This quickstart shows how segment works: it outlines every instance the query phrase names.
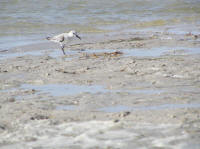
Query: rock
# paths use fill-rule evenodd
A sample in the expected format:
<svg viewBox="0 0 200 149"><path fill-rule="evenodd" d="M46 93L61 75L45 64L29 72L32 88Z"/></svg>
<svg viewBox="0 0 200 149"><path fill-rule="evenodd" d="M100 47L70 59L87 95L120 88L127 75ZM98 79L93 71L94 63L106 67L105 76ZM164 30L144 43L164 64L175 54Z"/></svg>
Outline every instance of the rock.
<svg viewBox="0 0 200 149"><path fill-rule="evenodd" d="M131 112L127 111L123 113L123 117L125 117L131 114Z"/></svg>
<svg viewBox="0 0 200 149"><path fill-rule="evenodd" d="M31 92L34 93L37 91L34 89L32 89Z"/></svg>
<svg viewBox="0 0 200 149"><path fill-rule="evenodd" d="M156 84L156 81L153 81L152 83L153 85Z"/></svg>
<svg viewBox="0 0 200 149"><path fill-rule="evenodd" d="M173 115L170 117L175 118L176 118L176 115Z"/></svg>
<svg viewBox="0 0 200 149"><path fill-rule="evenodd" d="M0 128L1 130L5 130L7 128L5 126L1 125L0 124Z"/></svg>
<svg viewBox="0 0 200 149"><path fill-rule="evenodd" d="M15 102L15 98L13 97L9 98L6 100L9 102Z"/></svg>
<svg viewBox="0 0 200 149"><path fill-rule="evenodd" d="M131 112L127 111L125 112L123 112L119 114L119 117L125 117L129 115L130 115Z"/></svg>
<svg viewBox="0 0 200 149"><path fill-rule="evenodd" d="M32 117L29 119L34 120L40 120L49 119L49 117L47 116L41 115L37 115Z"/></svg>
<svg viewBox="0 0 200 149"><path fill-rule="evenodd" d="M194 38L197 39L198 39L198 35L194 35Z"/></svg>
<svg viewBox="0 0 200 149"><path fill-rule="evenodd" d="M46 73L45 76L50 76L50 73Z"/></svg>
<svg viewBox="0 0 200 149"><path fill-rule="evenodd" d="M116 118L113 122L115 123L119 122L118 118L117 120Z"/></svg>

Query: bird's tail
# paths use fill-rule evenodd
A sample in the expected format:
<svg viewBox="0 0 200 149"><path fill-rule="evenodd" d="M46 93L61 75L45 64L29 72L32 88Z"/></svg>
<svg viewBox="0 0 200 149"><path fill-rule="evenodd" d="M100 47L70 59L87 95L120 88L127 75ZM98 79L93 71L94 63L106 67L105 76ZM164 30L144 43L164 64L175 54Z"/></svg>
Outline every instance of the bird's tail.
<svg viewBox="0 0 200 149"><path fill-rule="evenodd" d="M52 38L50 37L46 37L47 40L50 40Z"/></svg>

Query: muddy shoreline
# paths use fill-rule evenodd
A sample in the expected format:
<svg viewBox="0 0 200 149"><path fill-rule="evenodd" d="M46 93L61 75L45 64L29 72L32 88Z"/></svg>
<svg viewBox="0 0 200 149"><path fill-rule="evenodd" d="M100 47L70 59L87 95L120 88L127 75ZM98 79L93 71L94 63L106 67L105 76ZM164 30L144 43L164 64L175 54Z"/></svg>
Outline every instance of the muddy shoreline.
<svg viewBox="0 0 200 149"><path fill-rule="evenodd" d="M174 148L174 146L181 148L192 148L196 149L200 146L199 142L200 104L200 57L199 53L200 41L199 36L190 34L149 33L143 34L116 35L115 37L107 36L102 40L97 39L89 42L90 37L80 43L73 43L69 46L70 50L66 50L67 56L63 56L60 50L56 50L57 46L47 43L36 45L30 45L1 52L0 63L0 144L0 148L53 148L122 148L145 147L154 148L158 147L162 148ZM69 133L67 129L72 129L73 133ZM116 139L115 135L121 136L122 136ZM48 145L49 141L55 142ZM66 138L70 142L64 142Z"/></svg>

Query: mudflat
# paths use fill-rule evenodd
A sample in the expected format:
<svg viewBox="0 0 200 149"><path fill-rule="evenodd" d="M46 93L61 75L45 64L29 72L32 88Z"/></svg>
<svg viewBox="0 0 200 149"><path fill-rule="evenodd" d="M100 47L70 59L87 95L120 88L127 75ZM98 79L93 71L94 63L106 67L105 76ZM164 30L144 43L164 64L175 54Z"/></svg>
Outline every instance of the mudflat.
<svg viewBox="0 0 200 149"><path fill-rule="evenodd" d="M200 36L191 34L149 33L142 34L117 34L114 36L103 36L91 42L89 37L80 43L74 43L68 46L66 50L67 55L63 56L61 51L54 45L47 43L43 43L15 48L11 50L1 52L0 65L0 148L19 149L53 149L57 148L61 149L96 148L121 148L125 149L140 148L186 148L197 149L200 145L200 58Z"/></svg>

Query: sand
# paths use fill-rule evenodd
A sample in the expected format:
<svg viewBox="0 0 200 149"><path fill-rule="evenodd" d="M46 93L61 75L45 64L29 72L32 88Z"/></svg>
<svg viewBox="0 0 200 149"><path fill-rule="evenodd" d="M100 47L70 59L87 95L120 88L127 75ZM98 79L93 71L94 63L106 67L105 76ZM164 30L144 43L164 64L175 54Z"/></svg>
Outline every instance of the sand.
<svg viewBox="0 0 200 149"><path fill-rule="evenodd" d="M96 38L85 36L85 40L80 42L71 43L66 50L67 55L63 57L61 49L60 51L57 46L47 42L19 47L6 51L1 51L0 65L0 148L5 149L65 149L90 148L94 149L104 148L108 149L117 148L129 149L136 148L187 148L196 149L200 147L200 58L199 52L200 40L198 35L188 34L150 33L126 34L106 35Z"/></svg>

